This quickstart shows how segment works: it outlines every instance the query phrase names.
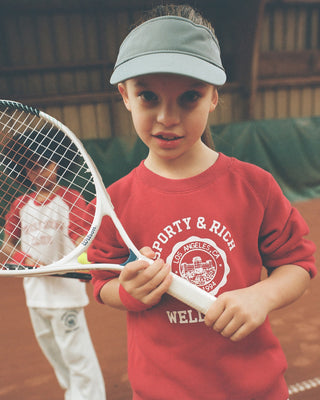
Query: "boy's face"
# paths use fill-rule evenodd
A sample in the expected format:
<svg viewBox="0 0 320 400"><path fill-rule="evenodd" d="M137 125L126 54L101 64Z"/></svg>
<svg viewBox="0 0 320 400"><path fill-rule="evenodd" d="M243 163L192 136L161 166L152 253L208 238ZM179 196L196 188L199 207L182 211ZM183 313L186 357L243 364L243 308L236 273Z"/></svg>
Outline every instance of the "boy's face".
<svg viewBox="0 0 320 400"><path fill-rule="evenodd" d="M195 79L178 75L166 74L154 74L130 79L124 83L120 83L118 87L126 107L131 113L136 131L143 142L148 146L150 153L164 159L174 159L183 155L192 156L192 152L197 149L206 126L209 113L215 109L218 101L218 94L215 87Z"/></svg>
<svg viewBox="0 0 320 400"><path fill-rule="evenodd" d="M28 180L34 185L39 188L47 189L53 187L57 182L57 164L53 162L47 163L41 161L37 161L31 166L26 167L26 175Z"/></svg>

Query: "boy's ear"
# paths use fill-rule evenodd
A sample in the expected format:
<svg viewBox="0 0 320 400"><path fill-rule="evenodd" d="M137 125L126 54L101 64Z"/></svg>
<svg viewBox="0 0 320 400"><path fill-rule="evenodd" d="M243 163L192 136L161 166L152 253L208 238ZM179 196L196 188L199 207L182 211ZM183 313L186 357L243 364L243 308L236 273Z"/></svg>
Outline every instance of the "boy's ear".
<svg viewBox="0 0 320 400"><path fill-rule="evenodd" d="M216 88L214 87L212 98L211 104L210 107L210 112L213 112L215 109L218 103L218 92Z"/></svg>
<svg viewBox="0 0 320 400"><path fill-rule="evenodd" d="M124 104L129 111L131 111L130 103L128 97L127 89L125 84L123 83L119 83L118 85L118 89L122 97Z"/></svg>

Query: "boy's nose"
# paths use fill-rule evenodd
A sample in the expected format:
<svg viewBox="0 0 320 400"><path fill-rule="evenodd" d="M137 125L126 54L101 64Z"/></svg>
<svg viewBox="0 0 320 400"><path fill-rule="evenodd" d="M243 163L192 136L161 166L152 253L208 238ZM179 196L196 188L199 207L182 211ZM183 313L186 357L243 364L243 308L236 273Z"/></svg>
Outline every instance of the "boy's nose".
<svg viewBox="0 0 320 400"><path fill-rule="evenodd" d="M159 110L157 118L158 122L165 126L170 126L178 124L180 120L180 115L177 106L171 103L167 103L162 105Z"/></svg>

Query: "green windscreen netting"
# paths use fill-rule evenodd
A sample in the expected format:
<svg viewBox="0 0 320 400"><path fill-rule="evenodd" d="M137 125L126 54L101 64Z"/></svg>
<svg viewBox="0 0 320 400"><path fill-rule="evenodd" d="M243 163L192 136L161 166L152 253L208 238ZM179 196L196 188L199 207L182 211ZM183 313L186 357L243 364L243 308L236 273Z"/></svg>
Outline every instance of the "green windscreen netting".
<svg viewBox="0 0 320 400"><path fill-rule="evenodd" d="M278 182L287 198L293 202L320 197L320 117L308 118L254 121L226 125L213 128L213 136L217 150L234 157L257 165L270 172Z"/></svg>
<svg viewBox="0 0 320 400"><path fill-rule="evenodd" d="M251 121L211 127L216 149L227 155L258 165L273 174L287 197L291 202L305 200L312 198L320 197L320 117L294 119ZM125 175L141 161L147 154L147 149L138 138L134 145L129 146L118 138L105 140L92 140L83 142L95 162L104 180L106 186Z"/></svg>

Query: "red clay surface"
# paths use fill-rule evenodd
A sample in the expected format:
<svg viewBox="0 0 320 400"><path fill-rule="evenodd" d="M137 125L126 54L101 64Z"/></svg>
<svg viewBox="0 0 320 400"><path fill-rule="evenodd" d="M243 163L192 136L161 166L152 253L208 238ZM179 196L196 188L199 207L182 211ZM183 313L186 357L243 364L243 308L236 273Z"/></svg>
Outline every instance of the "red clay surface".
<svg viewBox="0 0 320 400"><path fill-rule="evenodd" d="M58 386L53 371L39 349L33 334L25 302L21 278L0 278L1 299L0 316L0 400L63 400L63 392ZM293 304L281 310L273 312L270 316L274 331L280 340L287 357L289 366L286 376L288 384L293 392L290 397L291 400L320 400L320 320L319 316L320 306L320 274L312 282L310 288L303 297ZM125 313L97 304L92 298L92 288L88 284L88 292L92 300L86 310L87 318L93 341L95 345L106 383L108 400L128 400L132 397L126 369L127 364L126 339L126 317ZM320 199L295 204L310 226L310 237L319 247L316 254L318 269L320 269Z"/></svg>

